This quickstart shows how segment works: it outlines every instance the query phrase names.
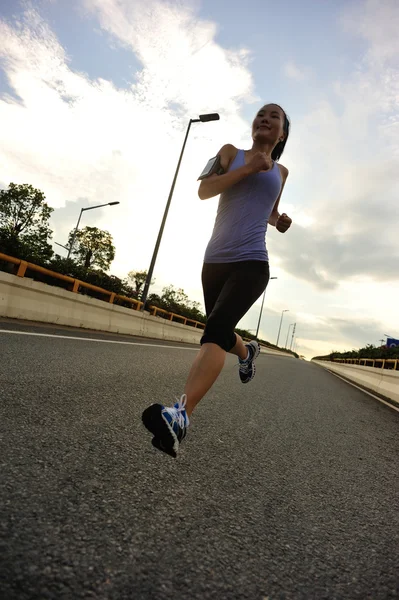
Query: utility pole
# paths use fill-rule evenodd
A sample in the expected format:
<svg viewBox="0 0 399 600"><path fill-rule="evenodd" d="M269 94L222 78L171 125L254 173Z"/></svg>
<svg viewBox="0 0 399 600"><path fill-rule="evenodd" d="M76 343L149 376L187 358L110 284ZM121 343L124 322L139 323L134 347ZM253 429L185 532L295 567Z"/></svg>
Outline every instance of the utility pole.
<svg viewBox="0 0 399 600"><path fill-rule="evenodd" d="M289 309L284 309L281 314L280 324L279 327L277 339L276 346L278 346L279 340L281 329L283 318L285 312L289 312Z"/></svg>
<svg viewBox="0 0 399 600"><path fill-rule="evenodd" d="M296 323L294 323L294 326L292 332L291 342L290 347L290 351L292 348L293 340L295 335L296 327Z"/></svg>
<svg viewBox="0 0 399 600"><path fill-rule="evenodd" d="M291 326L292 328L293 323L291 323L288 328L287 333L285 345L285 349L287 349L288 342Z"/></svg>

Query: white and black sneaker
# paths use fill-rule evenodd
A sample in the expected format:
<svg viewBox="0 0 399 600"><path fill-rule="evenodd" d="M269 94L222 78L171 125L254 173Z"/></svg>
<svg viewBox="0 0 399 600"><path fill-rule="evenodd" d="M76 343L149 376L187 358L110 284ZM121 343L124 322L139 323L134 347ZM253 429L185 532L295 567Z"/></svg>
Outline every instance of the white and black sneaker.
<svg viewBox="0 0 399 600"><path fill-rule="evenodd" d="M189 424L189 419L186 412L185 407L187 400L185 393L177 403L172 407L166 407L160 404L154 404L145 409L142 415L142 421L144 425L154 436L152 443L154 447L176 458L180 443L186 435Z"/></svg>
<svg viewBox="0 0 399 600"><path fill-rule="evenodd" d="M254 361L259 356L260 352L260 346L258 342L254 340L245 345L248 350L248 356L246 360L239 359L239 373L240 379L242 383L247 383L253 379L256 371Z"/></svg>

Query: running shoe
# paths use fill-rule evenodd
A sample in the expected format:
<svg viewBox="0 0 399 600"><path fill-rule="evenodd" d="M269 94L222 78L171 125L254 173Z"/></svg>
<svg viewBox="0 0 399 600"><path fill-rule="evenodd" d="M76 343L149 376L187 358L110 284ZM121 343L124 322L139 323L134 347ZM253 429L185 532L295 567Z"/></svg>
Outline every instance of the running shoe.
<svg viewBox="0 0 399 600"><path fill-rule="evenodd" d="M185 438L189 424L189 420L185 408L187 400L185 393L177 403L172 407L166 407L160 404L154 404L145 409L142 415L142 420L144 425L154 436L152 443L154 447L176 458L180 443Z"/></svg>
<svg viewBox="0 0 399 600"><path fill-rule="evenodd" d="M248 350L248 359L244 360L239 359L239 373L240 379L242 383L247 383L253 379L256 371L254 361L259 356L260 352L260 344L256 341L252 340L252 341L245 345Z"/></svg>

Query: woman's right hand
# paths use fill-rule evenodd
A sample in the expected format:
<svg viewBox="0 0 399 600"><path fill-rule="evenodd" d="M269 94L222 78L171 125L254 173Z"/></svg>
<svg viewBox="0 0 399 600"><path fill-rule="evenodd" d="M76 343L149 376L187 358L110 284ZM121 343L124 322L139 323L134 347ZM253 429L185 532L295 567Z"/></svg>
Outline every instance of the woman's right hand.
<svg viewBox="0 0 399 600"><path fill-rule="evenodd" d="M261 171L266 171L271 169L273 165L272 159L265 154L267 153L261 152L256 152L247 165L251 173L257 173Z"/></svg>

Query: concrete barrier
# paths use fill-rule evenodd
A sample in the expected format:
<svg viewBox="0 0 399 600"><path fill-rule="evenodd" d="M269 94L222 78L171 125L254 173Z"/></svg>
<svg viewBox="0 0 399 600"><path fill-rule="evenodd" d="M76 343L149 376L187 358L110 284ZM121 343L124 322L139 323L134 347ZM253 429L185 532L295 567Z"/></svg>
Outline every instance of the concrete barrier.
<svg viewBox="0 0 399 600"><path fill-rule="evenodd" d="M392 401L399 406L399 371L347 364L343 364L326 361L312 361L321 366L351 381Z"/></svg>
<svg viewBox="0 0 399 600"><path fill-rule="evenodd" d="M261 346L261 353L271 354L276 355L281 357L292 358L296 358L293 354L282 351L270 349L265 347L266 346Z"/></svg>
<svg viewBox="0 0 399 600"><path fill-rule="evenodd" d="M202 330L141 312L109 303L26 278L22 278L0 271L0 316L11 318L42 322L116 333L120 333L165 340L198 344L203 334Z"/></svg>
<svg viewBox="0 0 399 600"><path fill-rule="evenodd" d="M23 278L0 271L0 316L17 319L62 325L101 331L126 334L170 341L198 344L203 334L203 330L138 311L72 292L24 277ZM261 352L265 353L288 357L294 357L290 354L262 347Z"/></svg>

